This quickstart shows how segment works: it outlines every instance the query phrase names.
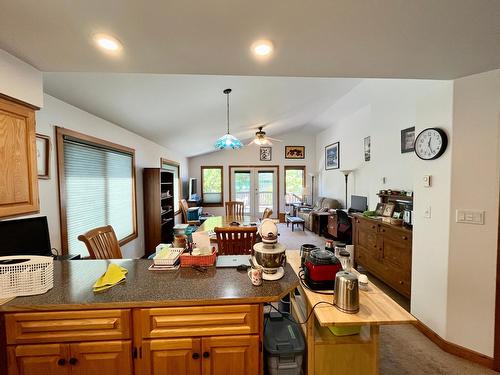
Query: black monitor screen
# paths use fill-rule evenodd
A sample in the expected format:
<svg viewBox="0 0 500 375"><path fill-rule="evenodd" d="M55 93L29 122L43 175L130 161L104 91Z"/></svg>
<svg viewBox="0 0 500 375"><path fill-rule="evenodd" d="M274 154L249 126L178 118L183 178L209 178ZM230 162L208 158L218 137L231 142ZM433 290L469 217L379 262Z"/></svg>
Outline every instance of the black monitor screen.
<svg viewBox="0 0 500 375"><path fill-rule="evenodd" d="M351 195L351 205L350 210L353 211L359 212L363 212L367 210L367 197L361 196Z"/></svg>
<svg viewBox="0 0 500 375"><path fill-rule="evenodd" d="M48 228L47 217L39 217L15 220L0 221L0 256L17 255L34 255L51 256L51 248Z"/></svg>

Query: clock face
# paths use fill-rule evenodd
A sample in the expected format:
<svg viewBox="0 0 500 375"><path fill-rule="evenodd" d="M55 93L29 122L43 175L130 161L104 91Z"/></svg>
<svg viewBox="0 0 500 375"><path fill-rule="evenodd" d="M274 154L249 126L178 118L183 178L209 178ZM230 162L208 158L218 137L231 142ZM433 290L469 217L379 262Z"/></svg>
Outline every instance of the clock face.
<svg viewBox="0 0 500 375"><path fill-rule="evenodd" d="M446 133L442 130L438 128L429 128L422 131L417 137L415 141L415 152L418 157L424 160L431 160L436 159L441 156L444 152L446 148L447 144L447 138Z"/></svg>

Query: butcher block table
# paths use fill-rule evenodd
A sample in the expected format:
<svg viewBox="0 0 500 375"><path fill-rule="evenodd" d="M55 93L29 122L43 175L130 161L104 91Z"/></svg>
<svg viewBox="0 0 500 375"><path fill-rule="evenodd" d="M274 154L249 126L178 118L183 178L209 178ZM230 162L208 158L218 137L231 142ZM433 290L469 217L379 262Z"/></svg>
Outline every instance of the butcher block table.
<svg viewBox="0 0 500 375"><path fill-rule="evenodd" d="M324 304L317 305L312 313L313 307L320 302L326 302L333 303L333 295L327 295L314 292L300 285L298 289L301 295L292 292L291 297L293 316L300 322L305 322L308 316L310 317L306 324L301 324L307 343L307 358L306 363L307 375L348 374L379 374L379 326L386 324L410 324L417 322L415 318L382 291L370 282L368 291L359 290L360 310L355 314L347 314L330 305ZM327 327L332 326L343 327L362 326L359 334L348 336L334 336ZM298 251L287 251L287 261L298 276L300 269L300 256Z"/></svg>

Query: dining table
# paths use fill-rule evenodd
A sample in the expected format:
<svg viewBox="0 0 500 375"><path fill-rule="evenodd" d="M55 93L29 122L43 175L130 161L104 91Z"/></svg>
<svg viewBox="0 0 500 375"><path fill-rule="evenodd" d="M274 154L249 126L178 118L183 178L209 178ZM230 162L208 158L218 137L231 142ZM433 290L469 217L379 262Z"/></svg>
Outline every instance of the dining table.
<svg viewBox="0 0 500 375"><path fill-rule="evenodd" d="M248 215L241 216L211 216L206 219L196 231L204 232L203 231L213 232L216 227L223 227L221 228L230 227L253 226L257 226L260 220L256 217Z"/></svg>

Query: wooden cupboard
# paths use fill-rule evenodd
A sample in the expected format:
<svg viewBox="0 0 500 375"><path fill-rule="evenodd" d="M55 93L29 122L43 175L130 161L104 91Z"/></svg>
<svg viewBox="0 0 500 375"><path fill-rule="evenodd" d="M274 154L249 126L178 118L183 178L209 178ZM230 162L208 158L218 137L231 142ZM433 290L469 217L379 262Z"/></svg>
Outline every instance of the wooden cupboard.
<svg viewBox="0 0 500 375"><path fill-rule="evenodd" d="M121 309L6 313L5 317L8 375L78 375L91 374L124 375L134 374L147 375L163 374L170 375L255 375L261 372L262 305L257 304Z"/></svg>
<svg viewBox="0 0 500 375"><path fill-rule="evenodd" d="M412 249L412 231L402 227L384 223L377 220L364 217L356 214L354 217L354 231L353 242L355 246L355 261L369 271L400 293L409 298L411 295L411 271Z"/></svg>
<svg viewBox="0 0 500 375"><path fill-rule="evenodd" d="M18 103L0 96L0 217L5 217L38 212L39 208L36 145L35 118L34 107Z"/></svg>

